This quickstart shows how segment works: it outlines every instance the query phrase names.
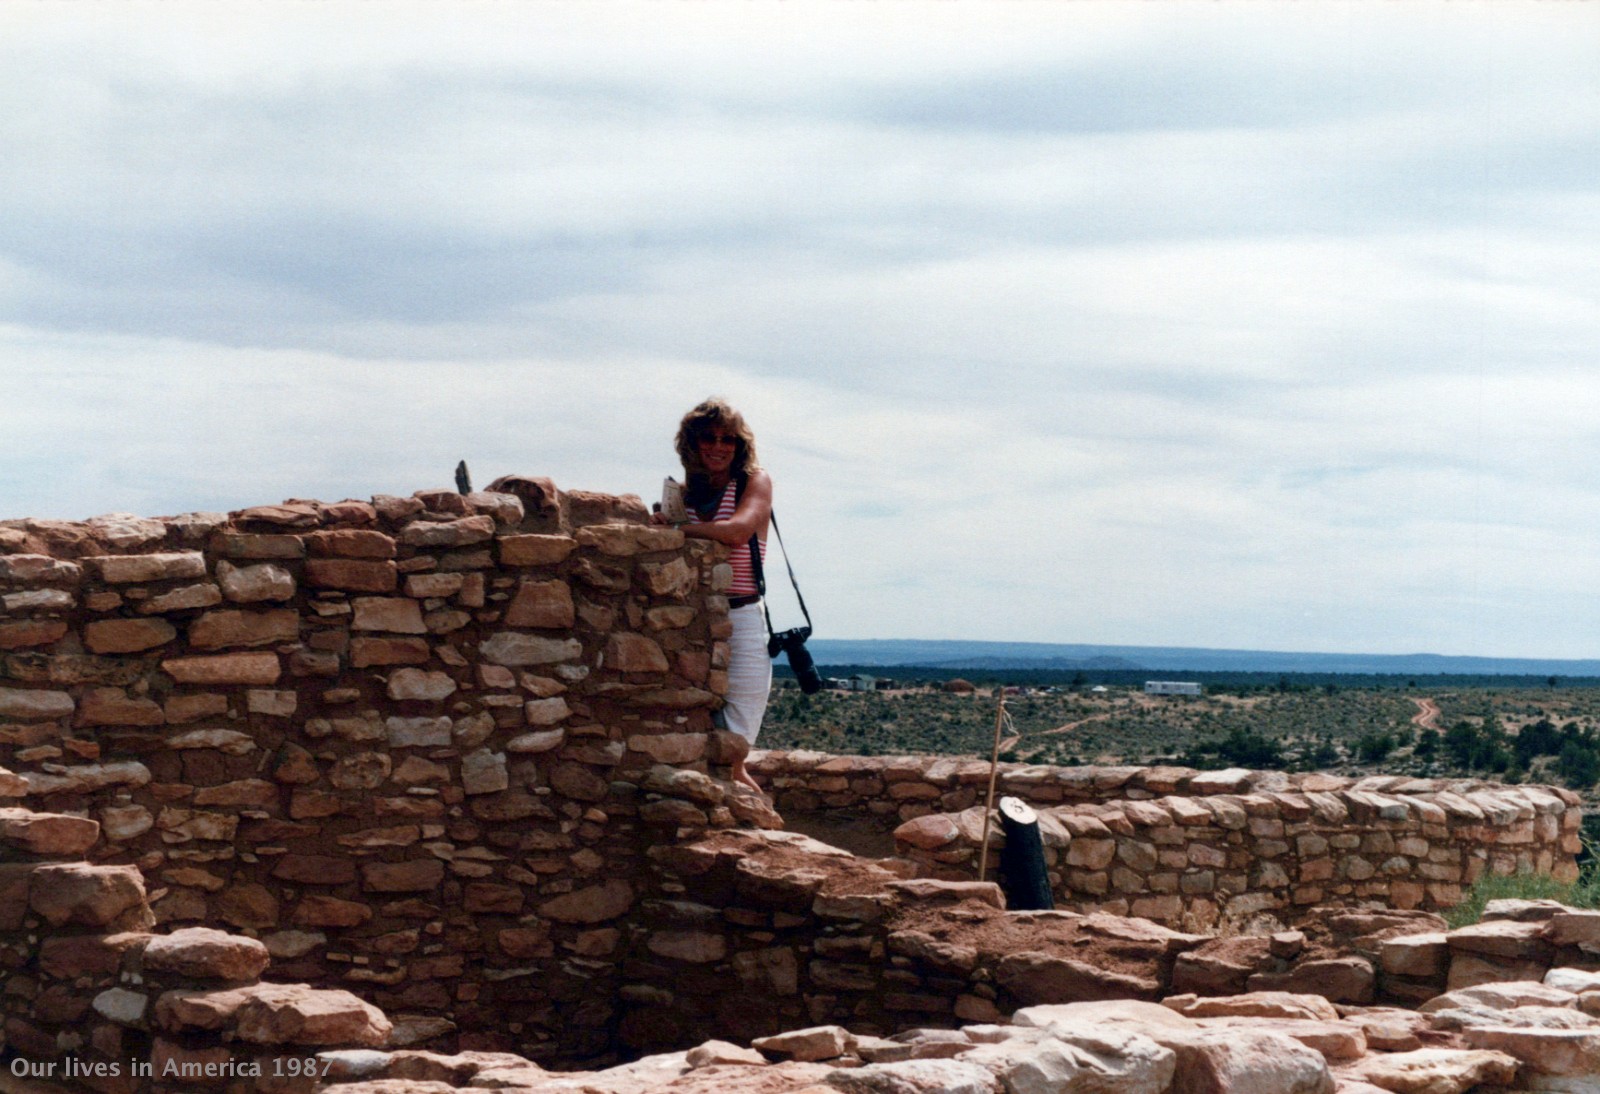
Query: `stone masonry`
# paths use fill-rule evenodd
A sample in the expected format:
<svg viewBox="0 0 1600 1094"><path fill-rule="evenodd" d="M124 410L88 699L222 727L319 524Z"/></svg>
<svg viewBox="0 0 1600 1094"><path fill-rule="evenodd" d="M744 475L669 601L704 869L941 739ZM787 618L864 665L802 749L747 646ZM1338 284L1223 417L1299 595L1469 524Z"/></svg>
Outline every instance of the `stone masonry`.
<svg viewBox="0 0 1600 1094"><path fill-rule="evenodd" d="M1563 788L1393 777L1351 779L1321 774L1094 766L1064 767L1006 764L1001 765L995 794L1018 796L1039 810L1042 842L1057 907L1131 915L1202 931L1264 913L1290 924L1322 905L1379 902L1388 907L1436 911L1454 906L1481 873L1538 872L1568 881L1577 877L1581 798ZM879 819L892 833L897 854L915 862L921 875L957 880L978 878L989 763L921 757L850 757L798 751L757 753L750 768L773 789L779 811L789 818L831 809ZM1005 837L992 825L988 868L992 876Z"/></svg>
<svg viewBox="0 0 1600 1094"><path fill-rule="evenodd" d="M1355 965L1314 933L1361 904L1394 906L1402 934L1437 928L1427 910L1449 903L1478 871L1530 868L1571 876L1578 821L1576 798L1547 788L1294 779L1272 773L1006 767L1000 788L1039 805L1060 913L1006 913L996 886L974 884L985 764L927 758L876 759L769 753L754 759L784 810L857 809L894 827L900 854L867 861L788 832L768 804L725 778L745 743L713 726L727 667L726 549L648 524L642 503L513 478L477 495L441 491L332 503L292 501L225 514L0 522L0 916L7 972L0 1007L9 1052L79 1051L79 1024L105 990L137 993L150 937L175 936L205 951L218 927L240 941L211 948L271 959L272 976L380 1007L385 1050L506 1053L550 1067L601 1062L717 1037L747 1039L833 1022L866 1036L998 1020L1031 1003L1318 986L1358 1001L1423 998L1457 975L1448 963L1403 952L1386 972L1377 936ZM1262 912L1303 929L1313 942L1212 952L1205 928ZM44 951L80 928L133 941L83 974L45 968ZM113 994L103 1057L165 1027ZM48 885L35 885L44 847L85 859ZM180 1026L187 1051L208 1048L196 1027ZM255 983L242 969L217 991Z"/></svg>
<svg viewBox="0 0 1600 1094"><path fill-rule="evenodd" d="M459 1046L517 1050L538 1058L591 1057L614 1047L618 974L650 847L696 830L780 822L754 794L737 794L719 777L745 743L711 724L725 682L728 568L718 547L648 523L639 499L556 490L547 480L511 479L491 493L431 492L329 504L293 501L226 514L0 522L0 803L20 797L32 809L96 822L89 860L139 874L162 929L211 923L257 936L282 977L357 990L409 1028Z"/></svg>

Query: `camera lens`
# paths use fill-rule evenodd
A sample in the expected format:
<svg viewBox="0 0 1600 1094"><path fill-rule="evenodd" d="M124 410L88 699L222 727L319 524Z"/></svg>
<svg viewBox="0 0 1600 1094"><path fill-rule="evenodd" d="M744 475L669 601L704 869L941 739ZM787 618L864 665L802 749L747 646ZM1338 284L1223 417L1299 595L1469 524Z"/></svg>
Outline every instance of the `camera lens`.
<svg viewBox="0 0 1600 1094"><path fill-rule="evenodd" d="M813 658L800 639L789 644L787 651L789 663L803 693L813 694L822 689L822 681L815 667Z"/></svg>

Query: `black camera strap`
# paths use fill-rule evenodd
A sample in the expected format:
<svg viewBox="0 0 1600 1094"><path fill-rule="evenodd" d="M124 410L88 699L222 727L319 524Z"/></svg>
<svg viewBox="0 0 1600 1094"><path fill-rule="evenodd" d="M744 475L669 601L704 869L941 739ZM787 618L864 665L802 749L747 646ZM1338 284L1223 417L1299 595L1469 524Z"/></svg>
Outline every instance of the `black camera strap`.
<svg viewBox="0 0 1600 1094"><path fill-rule="evenodd" d="M808 637L812 630L812 623L785 547L775 514L770 517L773 531L777 537L786 568L800 608L806 621L806 633ZM769 611L765 597L765 588L764 575L757 537L753 535L751 539L752 560L755 566L758 587L763 595L763 610L769 635L773 633Z"/></svg>
<svg viewBox="0 0 1600 1094"><path fill-rule="evenodd" d="M758 592L762 598L763 612L769 636L774 633L770 618L770 612L765 598L766 590L763 560L758 536L752 533L749 542L752 566ZM806 632L808 637L812 630L812 623L781 536L775 512L771 512L770 519L772 528L777 537L786 568L800 608L806 621ZM741 497L748 477L741 472L736 479L735 500L736 505Z"/></svg>

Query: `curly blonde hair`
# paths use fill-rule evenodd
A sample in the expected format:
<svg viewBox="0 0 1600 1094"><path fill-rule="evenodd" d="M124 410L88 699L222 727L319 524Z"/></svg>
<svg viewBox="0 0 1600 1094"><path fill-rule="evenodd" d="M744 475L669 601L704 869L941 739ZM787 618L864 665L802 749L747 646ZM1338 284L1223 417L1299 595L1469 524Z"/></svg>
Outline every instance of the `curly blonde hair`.
<svg viewBox="0 0 1600 1094"><path fill-rule="evenodd" d="M701 438L715 429L720 429L736 437L736 450L731 469L732 474L746 473L759 469L755 442L752 431L742 416L722 399L713 397L705 400L691 410L681 420L675 440L675 449L690 480L707 475L699 457L698 443Z"/></svg>

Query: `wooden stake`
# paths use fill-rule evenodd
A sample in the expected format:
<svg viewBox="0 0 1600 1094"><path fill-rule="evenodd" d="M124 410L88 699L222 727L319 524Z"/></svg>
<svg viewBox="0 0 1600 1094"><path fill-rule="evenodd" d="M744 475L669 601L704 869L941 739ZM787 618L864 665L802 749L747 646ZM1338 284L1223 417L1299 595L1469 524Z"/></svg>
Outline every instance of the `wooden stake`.
<svg viewBox="0 0 1600 1094"><path fill-rule="evenodd" d="M985 881L986 877L988 842L997 776L998 757L1002 738L1002 729L1005 719L1004 691L1002 687L998 706L986 802L982 840L980 848L980 867L979 882Z"/></svg>

